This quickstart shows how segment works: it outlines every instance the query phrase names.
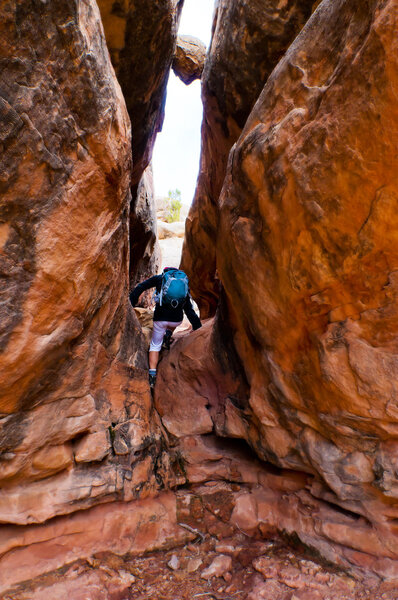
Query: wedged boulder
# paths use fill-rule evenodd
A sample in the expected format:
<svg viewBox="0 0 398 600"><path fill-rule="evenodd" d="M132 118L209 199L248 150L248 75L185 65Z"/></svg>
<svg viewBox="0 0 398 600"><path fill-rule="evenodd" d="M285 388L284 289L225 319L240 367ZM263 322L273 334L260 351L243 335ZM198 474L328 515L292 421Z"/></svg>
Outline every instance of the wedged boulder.
<svg viewBox="0 0 398 600"><path fill-rule="evenodd" d="M217 4L213 25L213 34L202 77L202 95L204 106L204 114L202 126L202 147L200 169L194 200L186 224L186 236L182 257L182 267L189 275L192 294L199 306L203 317L214 315L219 295L219 284L216 274L216 250L215 241L217 236L218 212L217 204L226 172L229 151L238 138L253 107L269 75L309 17L316 0L298 0L276 3L271 0L220 0Z"/></svg>
<svg viewBox="0 0 398 600"><path fill-rule="evenodd" d="M194 81L200 79L203 71L206 53L206 46L196 37L185 35L179 35L177 38L176 51L173 59L172 66L174 72L187 86Z"/></svg>

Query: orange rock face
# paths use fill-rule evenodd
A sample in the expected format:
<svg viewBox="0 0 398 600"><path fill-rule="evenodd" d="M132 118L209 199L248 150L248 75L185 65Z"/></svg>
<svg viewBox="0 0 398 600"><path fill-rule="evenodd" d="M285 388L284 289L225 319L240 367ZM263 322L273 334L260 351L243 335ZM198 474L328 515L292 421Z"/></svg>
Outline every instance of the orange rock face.
<svg viewBox="0 0 398 600"><path fill-rule="evenodd" d="M7 2L0 5L0 42L2 61L0 93L1 139L1 231L0 404L0 515L2 544L14 537L7 525L41 524L59 516L60 529L72 512L117 500L131 501L140 495L154 494L167 478L167 465L164 469L158 421L150 417L151 401L146 376L146 347L138 323L128 302L128 226L130 195L131 155L130 125L124 101L109 59L96 2L43 2L34 12L30 3Z"/></svg>
<svg viewBox="0 0 398 600"><path fill-rule="evenodd" d="M161 261L161 252L157 237L156 205L155 198L153 180L152 165L149 165L144 172L138 187L135 201L132 204L132 210L130 214L130 289L150 276L158 273ZM149 306L153 295L153 290L149 290L145 294L141 296L140 305Z"/></svg>
<svg viewBox="0 0 398 600"><path fill-rule="evenodd" d="M396 96L398 85L397 39L398 7L396 2L338 2L323 2L268 81L229 160L229 168L220 201L220 226L217 244L217 264L226 295L235 344L251 386L247 410L260 431L257 439L251 441L260 455L287 469L300 469L314 475L312 495L353 512L372 524L372 535L386 550L374 550L376 556L398 557L398 543L394 524L396 488L394 472L398 426L395 382L398 321L395 272L398 248L395 237L395 201L398 191L397 173L398 119ZM365 539L354 548L372 554L372 549ZM338 542L350 547L350 535L343 535Z"/></svg>
<svg viewBox="0 0 398 600"><path fill-rule="evenodd" d="M275 64L311 9L310 3L282 3L271 15L269 3L219 3L207 83L215 109L202 130L211 152L204 150L200 186L217 202L201 224L191 219L187 245L197 236L197 248L216 233L216 243L203 253L208 276L198 293L204 312L211 313L218 298L217 318L175 343L160 365L154 407L146 379L146 346L128 301L128 230L131 181L131 141L128 114L108 56L96 3L86 0L74 3L59 0L32 10L29 3L0 3L0 93L1 193L0 252L2 301L0 324L0 593L23 599L52 595L77 600L92 592L93 598L120 598L131 591L135 575L124 570L105 571L121 557L205 536L227 537L240 530L245 537L272 537L281 532L358 576L371 572L390 580L398 579L397 503L398 417L396 393L397 347L395 200L397 194L398 96L398 0L324 0L272 74L246 122L259 89L250 88L249 61L265 48ZM316 582L330 586L318 569L301 576L295 570L263 556L255 562L256 589L250 597L305 597L307 582L320 600ZM136 175L149 156L160 109L147 101ZM223 66L240 53L239 43L249 49L229 87ZM262 55L255 62L261 88L271 67ZM276 49L265 45L271 23L276 29ZM217 572L230 581L232 558ZM235 98L233 110L220 110L223 89L226 105ZM211 170L205 166L218 147L220 155ZM167 7L177 15L182 3L169 2ZM234 141L220 198L228 150ZM224 60L221 77L211 68ZM121 67L126 44L114 60ZM142 184L143 210L149 189ZM231 41L222 37L221 23L225 25ZM213 282L216 264L219 278L218 290ZM126 26L136 13L130 5ZM112 4L112 15L126 7Z"/></svg>
<svg viewBox="0 0 398 600"><path fill-rule="evenodd" d="M323 1L268 80L231 154L220 200L217 245L217 269L224 290L214 332L222 325L217 347L213 331L195 333L189 348L183 342L162 368L183 379L175 387L198 390L217 434L245 438L260 457L282 470L274 481L264 480L259 491L237 505L234 520L249 531L256 527L261 513L264 533L275 528L298 534L300 539L331 559L354 569L371 570L387 578L397 578L398 541L395 524L397 517L397 441L398 423L396 383L398 326L396 268L398 249L395 237L397 179L398 115L396 100L398 85L398 2L339 2ZM237 381L226 382L221 357L228 354L230 335L233 341L232 365L237 351L248 387L247 395L236 395ZM175 435L186 436L184 414L163 399L159 400L164 423ZM276 480L283 481L285 470L299 472L308 481L280 497ZM206 377L213 359L212 376Z"/></svg>
<svg viewBox="0 0 398 600"><path fill-rule="evenodd" d="M200 171L194 200L186 225L186 238L183 250L182 267L189 275L192 293L200 308L202 317L214 316L219 294L219 283L216 273L216 241L218 222L218 201L225 175L229 151L238 138L253 107L269 75L310 15L314 0L297 0L276 4L269 0L257 0L249 2L242 0L221 0L217 5L213 26L213 35L202 77L202 96L204 104L204 115L202 127L202 149Z"/></svg>
<svg viewBox="0 0 398 600"><path fill-rule="evenodd" d="M178 23L184 0L123 0L117 3L110 0L99 0L99 6L109 49L114 67L124 95L128 112L131 120L133 136L133 160L132 185L137 186L145 169L149 165L156 136L162 128L167 84L171 65L175 51Z"/></svg>

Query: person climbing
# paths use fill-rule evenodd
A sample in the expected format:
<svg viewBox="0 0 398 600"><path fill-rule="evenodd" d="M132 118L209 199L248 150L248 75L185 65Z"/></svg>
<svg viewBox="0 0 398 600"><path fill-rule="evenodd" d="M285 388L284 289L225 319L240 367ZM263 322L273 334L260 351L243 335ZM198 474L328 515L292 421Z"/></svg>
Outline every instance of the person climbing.
<svg viewBox="0 0 398 600"><path fill-rule="evenodd" d="M184 311L195 331L202 326L200 319L195 312L192 305L189 292L189 284L187 275L182 271L172 267L166 267L162 274L151 277L137 285L130 294L129 298L133 308L137 304L140 296L143 292L151 288L156 287L155 298L156 305L153 318L153 332L149 352L149 379L150 387L154 388L155 384L160 351L163 347L169 350L172 340L173 331L182 323Z"/></svg>

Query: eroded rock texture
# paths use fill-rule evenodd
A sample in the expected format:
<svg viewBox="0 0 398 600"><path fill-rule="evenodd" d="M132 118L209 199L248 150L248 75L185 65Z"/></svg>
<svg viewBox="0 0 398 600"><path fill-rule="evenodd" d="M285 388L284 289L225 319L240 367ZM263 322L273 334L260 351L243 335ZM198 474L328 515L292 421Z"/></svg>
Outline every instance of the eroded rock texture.
<svg viewBox="0 0 398 600"><path fill-rule="evenodd" d="M270 77L231 155L220 201L220 215L217 242L217 264L225 295L219 314L229 327L249 388L248 395L236 395L236 382L229 393L204 377L212 352L208 351L202 371L193 345L167 366L201 392L201 422L208 430L224 420L224 436L245 437L261 458L284 470L301 472L307 481L284 502L270 502L269 524L275 517L279 528L297 532L301 539L335 561L338 554L343 564L371 570L390 578L398 576L397 497L397 444L398 422L396 381L397 361L397 266L398 114L396 100L398 88L398 4L396 0L334 1L324 0ZM163 397L163 421L173 418ZM174 435L186 436L186 431L174 423ZM214 358L221 354L208 339Z"/></svg>
<svg viewBox="0 0 398 600"><path fill-rule="evenodd" d="M85 518L95 523L89 507L117 500L129 502L141 494L153 494L166 478L158 423L152 415L146 372L146 346L128 301L128 226L130 195L131 153L130 125L125 105L109 59L97 6L91 0L32 2L0 2L0 44L1 62L0 85L1 192L0 221L1 306L0 325L0 488L1 587L32 576L28 559L18 571L6 567L13 552L16 528L24 538L24 529L15 526L32 526L19 546L32 555L31 544L39 543L43 522L52 530L55 516L60 533L70 518L62 516L84 509ZM91 537L101 544L101 519ZM112 507L107 510L108 518L112 520Z"/></svg>
<svg viewBox="0 0 398 600"><path fill-rule="evenodd" d="M270 73L307 20L315 0L293 0L277 3L271 0L257 0L249 2L242 0L221 0L217 5L214 18L212 42L208 53L202 78L202 94L204 105L204 115L202 127L202 151L199 177L194 200L186 225L186 239L183 250L182 267L189 275L192 294L199 305L203 318L214 314L219 294L219 284L216 274L216 255L215 244L218 220L218 201L225 175L229 151L238 138L253 107Z"/></svg>

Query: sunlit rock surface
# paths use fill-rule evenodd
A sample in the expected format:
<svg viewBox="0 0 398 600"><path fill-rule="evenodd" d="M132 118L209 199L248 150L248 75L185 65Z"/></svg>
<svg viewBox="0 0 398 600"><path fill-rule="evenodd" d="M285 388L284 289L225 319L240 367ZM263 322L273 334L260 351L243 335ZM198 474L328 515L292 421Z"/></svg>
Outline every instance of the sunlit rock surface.
<svg viewBox="0 0 398 600"><path fill-rule="evenodd" d="M187 85L198 79L200 79L203 71L206 53L206 46L197 38L186 35L179 35L177 38L176 52L173 60L172 67L175 74Z"/></svg>
<svg viewBox="0 0 398 600"><path fill-rule="evenodd" d="M220 0L217 4L213 26L213 34L202 77L202 95L204 106L204 115L202 127L202 147L199 177L193 203L186 226L186 240L183 251L182 268L189 274L192 293L200 308L203 317L214 315L219 293L219 284L216 272L216 255L215 244L218 222L218 200L225 175L229 151L238 138L247 119L270 73L307 20L315 0L298 0L276 3L272 0Z"/></svg>
<svg viewBox="0 0 398 600"><path fill-rule="evenodd" d="M183 379L174 386L199 391L191 397L200 412L193 427L211 429L230 437L244 437L262 458L280 468L306 473L306 485L284 502L270 500L279 528L294 532L326 556L351 567L372 570L389 578L398 576L396 441L398 422L396 381L397 355L396 226L398 119L396 100L398 84L397 36L398 10L397 1L369 2L324 1L271 75L229 159L228 170L220 200L220 215L217 239L217 268L226 295L219 310L223 320L222 332L232 338L249 387L248 396L236 395L236 381L229 392L223 388L222 368L208 379L208 361L221 354L203 330L164 367ZM164 424L175 435L187 435L185 415L177 405L171 413L167 398L159 399Z"/></svg>

